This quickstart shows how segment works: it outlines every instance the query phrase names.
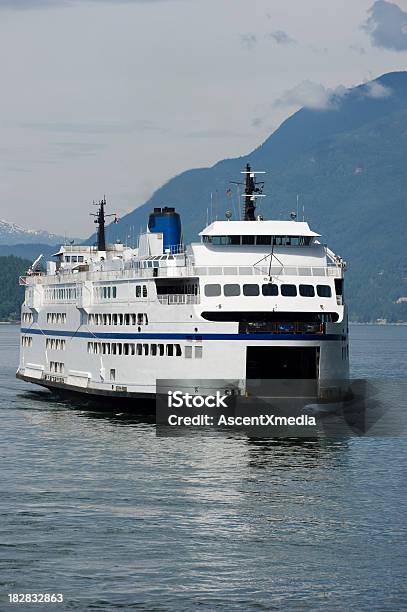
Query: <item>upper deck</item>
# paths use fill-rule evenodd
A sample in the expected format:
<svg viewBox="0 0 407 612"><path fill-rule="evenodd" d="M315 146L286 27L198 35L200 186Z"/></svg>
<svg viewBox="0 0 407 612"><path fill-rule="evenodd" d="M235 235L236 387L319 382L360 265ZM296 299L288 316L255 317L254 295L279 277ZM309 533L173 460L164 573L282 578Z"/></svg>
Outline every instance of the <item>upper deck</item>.
<svg viewBox="0 0 407 612"><path fill-rule="evenodd" d="M246 197L245 220L214 221L200 232L201 242L191 244L187 249L181 244L182 238L179 214L172 208L154 209L150 216L147 231L140 236L138 248L131 248L120 243L110 245L106 243L104 231L104 211L105 201L101 201L98 216L99 229L97 246L65 245L55 254L56 261L47 263L47 271L44 275L33 271L20 279L20 283L27 286L36 285L48 285L155 278L197 278L209 276L230 276L249 277L258 275L272 277L344 277L345 262L319 241L320 235L312 230L306 221L297 221L293 212L290 220L265 220L254 216L255 205L252 200L259 194L253 175L248 166L245 196Z"/></svg>

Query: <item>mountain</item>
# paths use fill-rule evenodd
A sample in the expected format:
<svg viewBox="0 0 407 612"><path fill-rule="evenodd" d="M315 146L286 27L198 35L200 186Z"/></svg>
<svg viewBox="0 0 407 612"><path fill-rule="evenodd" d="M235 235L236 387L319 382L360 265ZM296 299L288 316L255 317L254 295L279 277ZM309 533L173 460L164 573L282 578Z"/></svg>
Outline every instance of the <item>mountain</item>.
<svg viewBox="0 0 407 612"><path fill-rule="evenodd" d="M21 305L24 299L24 287L19 286L18 282L19 276L24 274L31 261L21 259L13 256L3 257L0 256L0 268L2 272L2 281L0 284L0 321L16 320L20 320L20 311Z"/></svg>
<svg viewBox="0 0 407 612"><path fill-rule="evenodd" d="M58 251L61 245L59 244L51 246L47 244L30 243L28 244L0 245L0 257L10 256L11 255L28 260L31 262L41 254L43 254L45 260L51 259L52 254Z"/></svg>
<svg viewBox="0 0 407 612"><path fill-rule="evenodd" d="M7 245L41 243L51 245L60 244L72 239L50 233L44 230L36 230L26 229L14 223L8 222L0 219L0 245ZM79 244L82 240L78 240Z"/></svg>
<svg viewBox="0 0 407 612"><path fill-rule="evenodd" d="M287 119L263 144L247 155L218 162L213 167L188 170L172 179L156 191L146 203L121 219L118 224L110 225L107 233L109 241L120 239L125 242L131 227L138 231L140 227L145 227L149 211L156 206L175 206L182 217L185 240L196 239L210 212L211 192L213 201L213 215L223 219L226 208L237 208L236 199L225 196L232 180L239 180L241 171L248 161L255 170L265 170L265 192L269 197L263 198L257 211L268 218L288 218L290 211L296 208L296 195L300 195L300 215L304 205L306 218L332 248L348 261L348 297L351 319L365 321L385 318L391 321L407 321L407 302L398 299L407 296L407 264L404 232L407 225L407 72L394 72L336 95L328 108L319 110L303 108Z"/></svg>

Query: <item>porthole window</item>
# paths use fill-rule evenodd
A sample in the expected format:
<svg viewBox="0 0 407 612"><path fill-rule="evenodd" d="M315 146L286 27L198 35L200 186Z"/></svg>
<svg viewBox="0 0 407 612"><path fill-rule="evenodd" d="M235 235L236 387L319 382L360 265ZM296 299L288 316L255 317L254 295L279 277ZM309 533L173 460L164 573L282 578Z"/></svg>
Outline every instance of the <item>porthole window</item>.
<svg viewBox="0 0 407 612"><path fill-rule="evenodd" d="M204 290L206 298L207 297L217 297L221 295L221 288L220 284L206 284Z"/></svg>
<svg viewBox="0 0 407 612"><path fill-rule="evenodd" d="M277 296L278 294L278 286L275 284L269 283L267 284L263 284L262 287L262 295L265 296Z"/></svg>
<svg viewBox="0 0 407 612"><path fill-rule="evenodd" d="M297 295L297 289L295 285L291 284L282 284L281 287L281 295L287 297L293 297Z"/></svg>
<svg viewBox="0 0 407 612"><path fill-rule="evenodd" d="M224 295L227 297L239 296L241 292L239 284L225 284L223 290L224 288Z"/></svg>
<svg viewBox="0 0 407 612"><path fill-rule="evenodd" d="M260 293L259 285L255 284L244 284L243 287L243 294L246 296L258 296Z"/></svg>
<svg viewBox="0 0 407 612"><path fill-rule="evenodd" d="M315 290L313 285L304 284L300 284L299 287L299 292L300 296L307 297L314 297L315 295Z"/></svg>
<svg viewBox="0 0 407 612"><path fill-rule="evenodd" d="M317 293L319 297L330 298L331 296L331 287L328 285L317 285Z"/></svg>

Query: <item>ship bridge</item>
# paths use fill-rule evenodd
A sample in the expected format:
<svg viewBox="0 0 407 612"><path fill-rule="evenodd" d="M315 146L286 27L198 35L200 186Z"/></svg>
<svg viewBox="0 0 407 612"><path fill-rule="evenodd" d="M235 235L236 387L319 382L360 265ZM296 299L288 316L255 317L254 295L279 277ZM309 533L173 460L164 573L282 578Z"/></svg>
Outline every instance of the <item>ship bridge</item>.
<svg viewBox="0 0 407 612"><path fill-rule="evenodd" d="M207 226L200 234L204 243L223 245L257 244L262 246L276 244L289 246L308 245L312 244L313 240L320 235L311 230L308 223L304 221L300 222L292 220L257 220L255 221L216 221Z"/></svg>
<svg viewBox="0 0 407 612"><path fill-rule="evenodd" d="M232 266L255 265L260 263L264 266L270 265L270 257L275 264L282 266L320 267L327 267L327 253L326 248L318 239L321 235L311 230L307 222L298 222L294 220L256 220L254 221L216 221L207 226L200 234L202 242L193 244L192 249L195 265L202 266L210 266L217 265Z"/></svg>

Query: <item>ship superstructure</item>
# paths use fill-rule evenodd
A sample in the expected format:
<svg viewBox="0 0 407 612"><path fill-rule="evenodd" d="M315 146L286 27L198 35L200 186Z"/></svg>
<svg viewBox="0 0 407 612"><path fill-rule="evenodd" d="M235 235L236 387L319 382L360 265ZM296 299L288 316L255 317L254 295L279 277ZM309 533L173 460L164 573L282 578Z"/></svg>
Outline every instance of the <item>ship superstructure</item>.
<svg viewBox="0 0 407 612"><path fill-rule="evenodd" d="M212 221L200 232L200 242L183 246L180 217L172 207L155 208L149 218L147 231L140 236L138 249L119 244L105 244L105 199L100 203L97 215L98 237L96 246L63 245L55 255L55 261L47 262L46 273L36 272L35 267L19 281L26 287L21 319L21 352L17 377L49 388L93 395L119 397L155 397L157 379L190 380L192 389L196 380L227 380L244 394L247 379L314 379L318 396L329 396L345 388L349 366L347 310L344 300L344 262L324 245L306 221L298 221L294 213L289 220L266 220L255 216L256 198L263 194L249 165L246 169L244 220Z"/></svg>

